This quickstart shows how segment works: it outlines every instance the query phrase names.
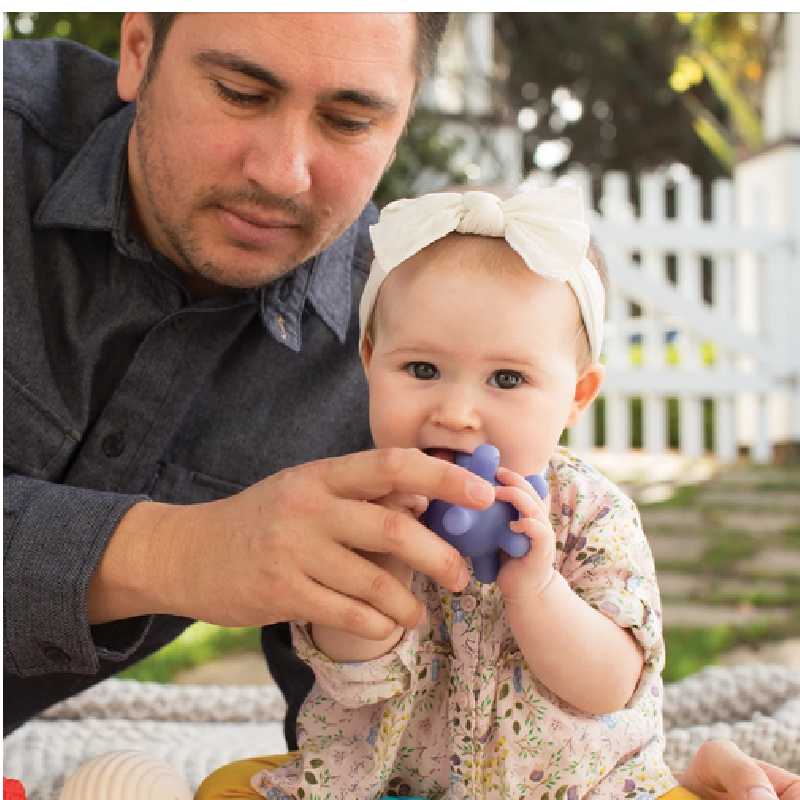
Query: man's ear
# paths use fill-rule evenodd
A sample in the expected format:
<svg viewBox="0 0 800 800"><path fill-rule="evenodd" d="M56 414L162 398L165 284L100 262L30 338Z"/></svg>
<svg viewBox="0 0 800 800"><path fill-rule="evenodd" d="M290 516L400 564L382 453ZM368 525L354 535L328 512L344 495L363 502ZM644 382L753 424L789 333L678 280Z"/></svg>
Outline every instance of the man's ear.
<svg viewBox="0 0 800 800"><path fill-rule="evenodd" d="M585 368L576 381L575 392L566 425L568 427L574 425L580 418L583 412L593 401L598 395L605 376L605 367L600 364L592 364Z"/></svg>
<svg viewBox="0 0 800 800"><path fill-rule="evenodd" d="M121 26L120 49L120 65L117 80L117 90L121 99L128 102L135 101L143 79L146 73L152 47L153 27L149 13L143 12L130 12L125 14Z"/></svg>

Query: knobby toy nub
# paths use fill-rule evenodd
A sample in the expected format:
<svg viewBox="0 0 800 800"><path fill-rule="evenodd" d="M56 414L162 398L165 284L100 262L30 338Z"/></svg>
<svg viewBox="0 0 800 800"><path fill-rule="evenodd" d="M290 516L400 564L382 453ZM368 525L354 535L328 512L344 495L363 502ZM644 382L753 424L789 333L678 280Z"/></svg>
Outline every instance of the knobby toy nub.
<svg viewBox="0 0 800 800"><path fill-rule="evenodd" d="M500 550L512 557L523 557L530 550L530 540L526 535L513 532L508 525L519 518L519 514L511 504L497 500L487 509L480 511L455 505L439 500L432 500L421 520L432 530L453 546L463 555L471 558L476 579L482 583L490 583L496 580L500 569ZM457 454L454 461L497 487L496 473L500 462L500 455L497 448L488 443L478 447L473 454ZM542 474L533 474L525 478L543 500L547 494L547 484Z"/></svg>

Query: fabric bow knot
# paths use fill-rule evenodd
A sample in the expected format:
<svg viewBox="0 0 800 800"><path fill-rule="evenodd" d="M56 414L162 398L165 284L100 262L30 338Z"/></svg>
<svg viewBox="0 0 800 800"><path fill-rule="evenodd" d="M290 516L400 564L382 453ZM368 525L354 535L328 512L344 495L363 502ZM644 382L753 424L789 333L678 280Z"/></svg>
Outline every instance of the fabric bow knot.
<svg viewBox="0 0 800 800"><path fill-rule="evenodd" d="M518 194L504 201L488 192L442 193L395 201L383 209L379 222L370 228L376 261L387 271L406 260L426 246L453 232L504 238L530 268L544 277L566 280L576 271L587 250L590 232L583 218L583 208L580 192L576 187L562 186Z"/></svg>
<svg viewBox="0 0 800 800"><path fill-rule="evenodd" d="M546 278L567 282L576 295L589 336L593 359L598 360L602 341L604 292L597 272L585 258L589 242L589 229L584 219L584 207L580 190L574 186L558 186L529 192L521 192L504 201L488 192L472 191L464 193L436 193L390 203L382 211L378 222L369 228L374 250L374 261L361 299L360 314L362 343L381 283L391 271L427 246L453 232L503 238L531 270Z"/></svg>

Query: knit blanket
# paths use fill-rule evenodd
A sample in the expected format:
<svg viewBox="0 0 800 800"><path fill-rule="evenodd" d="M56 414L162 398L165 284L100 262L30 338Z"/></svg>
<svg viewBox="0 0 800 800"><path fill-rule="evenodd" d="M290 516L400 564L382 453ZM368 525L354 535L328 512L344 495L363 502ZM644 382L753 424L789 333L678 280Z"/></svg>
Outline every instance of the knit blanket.
<svg viewBox="0 0 800 800"><path fill-rule="evenodd" d="M185 776L193 791L212 770L232 760L286 751L282 725L285 705L276 686L200 686L166 685L111 679L51 708L4 739L4 775L21 779L31 800L57 800L65 778L87 759L112 750L135 749L166 760ZM665 688L664 715L667 763L678 773L703 741L716 738L732 739L746 752L794 771L800 771L800 671L781 666L749 665L728 668L712 667Z"/></svg>

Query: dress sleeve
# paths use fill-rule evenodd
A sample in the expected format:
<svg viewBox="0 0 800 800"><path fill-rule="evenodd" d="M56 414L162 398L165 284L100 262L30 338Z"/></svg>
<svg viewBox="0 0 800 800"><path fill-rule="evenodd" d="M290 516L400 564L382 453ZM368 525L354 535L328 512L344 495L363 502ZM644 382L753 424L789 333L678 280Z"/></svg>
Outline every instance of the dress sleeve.
<svg viewBox="0 0 800 800"><path fill-rule="evenodd" d="M639 514L635 504L620 491L602 491L586 496L569 509L570 519L567 535L559 542L562 560L560 570L577 594L620 626L629 630L643 648L646 663L660 667L663 655L661 607L652 554L642 528Z"/></svg>
<svg viewBox="0 0 800 800"><path fill-rule="evenodd" d="M24 677L53 673L96 674L100 660L122 661L134 652L147 632L152 618L142 617L94 626L88 623L86 598L90 579L114 531L127 510L145 497L116 494L57 484L8 473L4 479L4 668L12 673Z"/></svg>
<svg viewBox="0 0 800 800"><path fill-rule="evenodd" d="M413 674L419 642L419 635L417 629L406 631L392 650L379 658L362 662L336 662L317 649L310 634L310 626L304 623L292 623L292 640L298 656L311 667L320 686L326 695L343 707L353 709L378 703L411 691Z"/></svg>

